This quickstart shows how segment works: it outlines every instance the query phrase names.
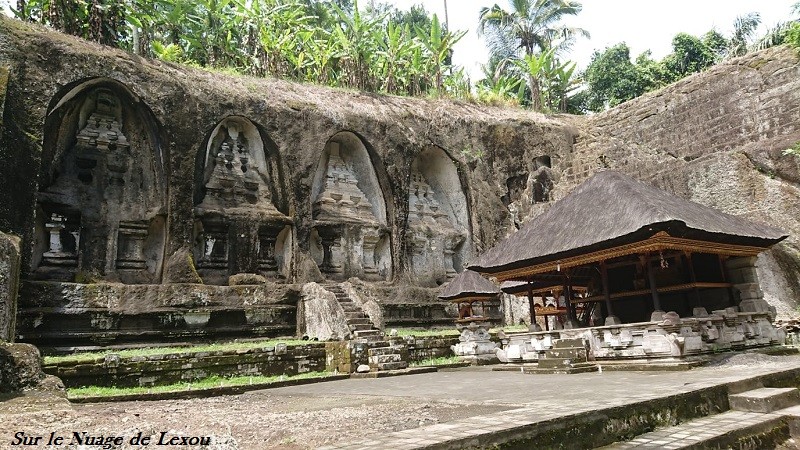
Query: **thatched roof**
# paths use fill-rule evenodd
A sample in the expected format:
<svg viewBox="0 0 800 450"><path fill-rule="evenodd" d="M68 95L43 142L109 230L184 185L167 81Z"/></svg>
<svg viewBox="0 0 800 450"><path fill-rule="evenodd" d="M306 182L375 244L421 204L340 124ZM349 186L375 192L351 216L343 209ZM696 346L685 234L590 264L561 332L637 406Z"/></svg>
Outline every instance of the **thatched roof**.
<svg viewBox="0 0 800 450"><path fill-rule="evenodd" d="M465 270L444 286L438 297L445 300L454 300L464 298L488 297L493 297L500 294L500 290L490 281L474 271L469 270Z"/></svg>
<svg viewBox="0 0 800 450"><path fill-rule="evenodd" d="M773 227L752 222L678 197L614 171L602 171L589 178L566 197L552 205L547 211L528 222L518 231L486 252L470 265L469 269L485 273L493 273L557 260L563 258L643 240L660 231L667 231L671 236L706 241L767 248L787 237L786 233Z"/></svg>

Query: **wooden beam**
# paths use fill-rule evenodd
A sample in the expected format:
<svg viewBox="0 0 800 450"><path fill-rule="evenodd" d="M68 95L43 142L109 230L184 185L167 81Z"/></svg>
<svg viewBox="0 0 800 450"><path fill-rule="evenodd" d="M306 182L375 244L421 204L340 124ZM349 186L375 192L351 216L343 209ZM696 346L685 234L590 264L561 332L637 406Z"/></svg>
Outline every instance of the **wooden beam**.
<svg viewBox="0 0 800 450"><path fill-rule="evenodd" d="M506 281L516 278L520 279L543 273L552 272L594 263L604 260L612 259L624 256L669 250L679 250L699 253L718 254L729 256L755 256L766 248L729 244L725 244L672 237L667 233L662 231L645 240L620 246L566 258L489 274L499 281Z"/></svg>

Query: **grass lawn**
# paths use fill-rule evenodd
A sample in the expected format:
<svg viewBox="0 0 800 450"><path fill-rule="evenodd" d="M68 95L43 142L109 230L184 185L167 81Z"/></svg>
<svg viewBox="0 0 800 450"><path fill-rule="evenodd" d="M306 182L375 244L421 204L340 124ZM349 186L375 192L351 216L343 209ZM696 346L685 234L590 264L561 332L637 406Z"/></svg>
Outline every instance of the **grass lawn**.
<svg viewBox="0 0 800 450"><path fill-rule="evenodd" d="M258 348L273 347L279 343L284 343L288 346L305 345L317 342L315 341L291 339L269 339L271 340L240 342L231 342L206 344L191 346L169 347L160 347L116 350L112 349L94 352L77 353L68 355L52 356L44 356L44 364L56 364L62 362L69 362L82 361L91 362L98 359L103 359L106 355L113 354L119 355L122 358L128 358L140 356L150 356L183 353L229 351L253 349Z"/></svg>
<svg viewBox="0 0 800 450"><path fill-rule="evenodd" d="M68 398L97 397L104 397L124 395L192 391L219 387L238 386L260 384L264 384L281 381L316 378L324 378L334 374L330 372L309 372L297 375L289 376L280 375L276 376L243 376L228 378L214 376L192 382L184 382L161 386L143 387L109 387L91 386L67 389Z"/></svg>

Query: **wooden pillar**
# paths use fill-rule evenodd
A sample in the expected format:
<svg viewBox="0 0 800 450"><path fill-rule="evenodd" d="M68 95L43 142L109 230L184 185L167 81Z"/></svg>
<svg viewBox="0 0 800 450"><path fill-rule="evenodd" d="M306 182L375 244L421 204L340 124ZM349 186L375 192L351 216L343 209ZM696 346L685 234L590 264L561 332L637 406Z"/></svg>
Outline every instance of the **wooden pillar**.
<svg viewBox="0 0 800 450"><path fill-rule="evenodd" d="M728 283L729 276L727 276L724 261L727 257L722 255L717 255L719 262L720 270L723 282ZM733 292L733 288L734 287L730 286L725 289L727 301L728 306L735 306L735 296Z"/></svg>
<svg viewBox="0 0 800 450"><path fill-rule="evenodd" d="M569 269L564 270L564 293L568 320L571 322L576 322L577 320L572 303L572 292L571 279L569 273Z"/></svg>
<svg viewBox="0 0 800 450"><path fill-rule="evenodd" d="M692 253L688 251L685 251L684 254L687 261L688 269L690 277L690 283L696 284L697 281L692 259ZM690 303L690 307L692 308L701 306L699 294L699 291L696 285L692 289L692 300Z"/></svg>
<svg viewBox="0 0 800 450"><path fill-rule="evenodd" d="M613 307L611 302L609 286L607 266L605 261L601 261L600 264L601 274L602 288L607 312L607 316L614 316Z"/></svg>
<svg viewBox="0 0 800 450"><path fill-rule="evenodd" d="M535 306L533 296L533 280L529 279L527 286L528 290L527 294L529 303L531 322L531 326L536 326L536 319Z"/></svg>
<svg viewBox="0 0 800 450"><path fill-rule="evenodd" d="M662 310L655 280L655 273L650 264L649 257L646 253L643 257L641 257L644 268L647 272L650 288L654 311L660 311Z"/></svg>

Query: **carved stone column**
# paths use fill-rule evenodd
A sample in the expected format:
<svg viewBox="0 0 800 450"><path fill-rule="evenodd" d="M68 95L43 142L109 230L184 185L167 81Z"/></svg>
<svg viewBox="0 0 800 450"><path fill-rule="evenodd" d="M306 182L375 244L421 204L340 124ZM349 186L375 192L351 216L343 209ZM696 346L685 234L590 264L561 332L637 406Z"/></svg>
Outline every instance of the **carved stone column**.
<svg viewBox="0 0 800 450"><path fill-rule="evenodd" d="M78 253L80 237L80 229L76 227L68 227L68 222L66 217L56 213L52 213L45 226L48 233L49 243L49 249L43 253L43 265L58 266L77 266L78 262Z"/></svg>

